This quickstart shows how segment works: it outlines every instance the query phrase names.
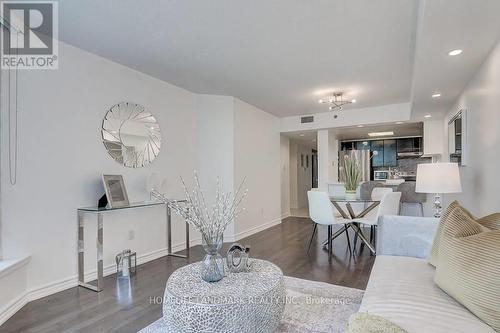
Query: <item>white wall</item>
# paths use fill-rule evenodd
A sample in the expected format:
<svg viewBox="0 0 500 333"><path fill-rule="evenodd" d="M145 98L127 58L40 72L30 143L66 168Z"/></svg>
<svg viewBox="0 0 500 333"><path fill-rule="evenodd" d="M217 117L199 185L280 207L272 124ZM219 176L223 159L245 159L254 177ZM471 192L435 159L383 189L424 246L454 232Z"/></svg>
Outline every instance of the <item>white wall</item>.
<svg viewBox="0 0 500 333"><path fill-rule="evenodd" d="M331 172L331 163L332 159L330 145L330 138L329 131L325 129L326 130L319 130L317 133L318 157L318 188L323 190L327 190L330 180Z"/></svg>
<svg viewBox="0 0 500 333"><path fill-rule="evenodd" d="M467 166L460 168L463 192L457 195L445 195L446 202L456 199L460 200L463 204L475 214L482 215L500 211L500 202L497 197L500 186L500 180L498 172L500 163L499 149L500 145L500 133L499 129L500 121L500 44L498 44L476 74L468 84L456 103L447 116L443 125L445 129L445 138L447 138L447 124L449 119L461 109L467 109L467 131L468 149ZM445 139L445 151L447 151Z"/></svg>
<svg viewBox="0 0 500 333"><path fill-rule="evenodd" d="M299 164L300 162L299 160L300 156L298 153L298 144L294 142L290 141L289 146L289 160L290 158L289 167L290 171L289 173L290 195L290 208L296 209L299 208L298 197L297 198L298 191L297 187L298 183L297 179L298 175L298 170L300 166Z"/></svg>
<svg viewBox="0 0 500 333"><path fill-rule="evenodd" d="M234 127L233 98L228 96L198 95L196 98L196 103L195 107L197 115L196 129L197 145L197 161L196 165L198 176L200 180L202 188L208 198L212 198L216 191L216 179L219 177L222 187L225 192L232 192L234 185L234 170L233 166L234 154ZM234 222L227 227L225 234L225 240L230 241L234 240Z"/></svg>
<svg viewBox="0 0 500 333"><path fill-rule="evenodd" d="M281 135L280 138L280 148L281 182L281 214L282 218L288 217L290 214L290 141L288 137Z"/></svg>
<svg viewBox="0 0 500 333"><path fill-rule="evenodd" d="M329 164L329 182L333 183L338 182L339 177L338 172L338 167L339 145L339 141L335 136L334 134L330 133L329 136L329 159L330 157Z"/></svg>
<svg viewBox="0 0 500 333"><path fill-rule="evenodd" d="M9 185L6 138L6 112L2 112L1 191L2 244L5 257L19 257L30 253L31 259L27 269L27 288L34 298L76 285L77 263L77 231L76 208L95 205L103 191L100 177L102 173L123 174L131 202L149 199L145 181L153 171L167 179L167 196L174 198L184 198L179 176L183 177L190 186L193 182L193 170L197 169L204 189L209 197L214 194L216 175L221 176L225 190L233 190L246 175L249 193L244 205L247 209L237 221L237 226L228 230L231 235L227 241L254 233L280 221L280 146L279 121L276 117L231 97L198 95L60 42L60 68L53 71L21 71L19 85L19 154L18 181L15 186ZM162 148L159 156L149 167L137 169L125 168L109 157L101 141L100 125L107 109L120 101L133 101L143 105L157 117L162 131ZM141 262L164 255L166 246L165 209L161 207L111 212L104 217L104 271L114 271L114 255L125 248L135 249ZM95 217L86 218L86 270L90 275L95 269L95 242L96 228ZM174 216L173 241L174 249L184 248L184 221ZM129 231L135 231L135 239L129 240ZM194 233L195 243L199 241L198 235Z"/></svg>
<svg viewBox="0 0 500 333"><path fill-rule="evenodd" d="M19 157L17 185L13 186L8 183L6 139L6 112L2 113L3 138L2 155L2 196L3 244L5 257L18 257L29 253L32 257L28 269L28 289L35 289L59 282L74 281L77 265L77 231L76 208L95 205L103 191L100 179L102 173L123 174L131 202L147 199L146 179L153 171L166 178L168 183L167 194L172 197L182 197L178 175L191 179L195 163L196 150L194 97L192 93L60 42L60 68L53 71L21 71L19 83ZM159 156L150 167L138 169L125 168L109 157L101 141L100 125L107 109L120 101L133 101L143 105L157 117L162 131L162 148ZM125 248L136 249L139 257L164 255L166 236L164 207L112 212L104 217L104 266L113 265L115 253ZM89 218L86 237L88 270L95 268L95 218ZM184 223L174 218L174 244L182 245ZM136 233L134 240L127 240L130 229Z"/></svg>
<svg viewBox="0 0 500 333"><path fill-rule="evenodd" d="M248 194L244 203L245 211L238 218L235 224L235 238L238 239L254 232L262 230L267 227L281 222L280 175L280 142L279 119L274 116L235 98L234 103L234 183L237 187L245 177Z"/></svg>

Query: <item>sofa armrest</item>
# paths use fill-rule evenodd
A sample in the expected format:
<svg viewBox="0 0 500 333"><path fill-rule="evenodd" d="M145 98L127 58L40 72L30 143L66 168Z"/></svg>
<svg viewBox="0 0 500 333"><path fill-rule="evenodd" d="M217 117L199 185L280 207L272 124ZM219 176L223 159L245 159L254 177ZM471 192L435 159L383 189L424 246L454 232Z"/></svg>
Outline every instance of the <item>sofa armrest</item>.
<svg viewBox="0 0 500 333"><path fill-rule="evenodd" d="M420 258L426 258L430 251L439 223L439 219L434 218L403 216L381 216L378 221L377 234L377 254L380 255L406 256Z"/></svg>

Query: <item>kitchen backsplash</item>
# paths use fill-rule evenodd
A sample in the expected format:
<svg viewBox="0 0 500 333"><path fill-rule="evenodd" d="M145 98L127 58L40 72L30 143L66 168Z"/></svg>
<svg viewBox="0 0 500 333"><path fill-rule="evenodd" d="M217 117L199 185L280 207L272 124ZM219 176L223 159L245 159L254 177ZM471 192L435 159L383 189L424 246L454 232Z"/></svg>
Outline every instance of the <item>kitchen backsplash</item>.
<svg viewBox="0 0 500 333"><path fill-rule="evenodd" d="M431 163L433 159L426 157L422 157L418 158L402 158L397 160L397 167L391 168L392 169L397 168L399 172L410 174L416 174L417 166L418 164L425 163ZM388 167L375 167L372 169L377 170L388 170Z"/></svg>

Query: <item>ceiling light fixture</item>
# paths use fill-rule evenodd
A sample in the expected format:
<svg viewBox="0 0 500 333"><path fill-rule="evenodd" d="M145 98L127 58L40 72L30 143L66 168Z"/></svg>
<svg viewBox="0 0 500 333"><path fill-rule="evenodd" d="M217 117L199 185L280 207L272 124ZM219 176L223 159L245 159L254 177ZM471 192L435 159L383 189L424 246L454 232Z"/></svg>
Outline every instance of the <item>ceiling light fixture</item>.
<svg viewBox="0 0 500 333"><path fill-rule="evenodd" d="M450 56L455 56L459 55L464 51L460 49L456 49L451 51L447 54Z"/></svg>
<svg viewBox="0 0 500 333"><path fill-rule="evenodd" d="M402 124L405 122L399 121L395 123L398 124L396 125Z"/></svg>
<svg viewBox="0 0 500 333"><path fill-rule="evenodd" d="M368 133L368 136L373 137L390 136L394 135L394 132L392 131L388 131L386 132L374 132Z"/></svg>
<svg viewBox="0 0 500 333"><path fill-rule="evenodd" d="M364 127L364 125L357 125L358 128L360 128Z"/></svg>
<svg viewBox="0 0 500 333"><path fill-rule="evenodd" d="M343 93L332 93L332 96L327 98L320 99L318 102L321 104L331 104L331 106L329 106L329 110L333 111L336 110L342 110L344 105L354 103L357 101L354 99L350 101L346 100L343 99Z"/></svg>
<svg viewBox="0 0 500 333"><path fill-rule="evenodd" d="M441 93L435 92L437 93L432 94L432 98L437 98L441 97Z"/></svg>
<svg viewBox="0 0 500 333"><path fill-rule="evenodd" d="M433 117L429 114L427 114L423 117L426 118L430 118Z"/></svg>

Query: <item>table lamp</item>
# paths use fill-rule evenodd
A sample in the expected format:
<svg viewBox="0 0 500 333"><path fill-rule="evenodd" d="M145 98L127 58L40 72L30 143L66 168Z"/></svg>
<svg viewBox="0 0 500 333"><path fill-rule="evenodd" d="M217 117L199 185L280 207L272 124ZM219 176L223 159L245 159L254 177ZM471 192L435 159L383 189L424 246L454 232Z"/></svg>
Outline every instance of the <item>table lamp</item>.
<svg viewBox="0 0 500 333"><path fill-rule="evenodd" d="M457 163L425 163L417 165L416 187L415 191L421 193L435 193L435 199L434 203L435 209L435 217L440 219L442 210L441 199L440 194L447 193L457 193L462 191L461 186L459 170Z"/></svg>

